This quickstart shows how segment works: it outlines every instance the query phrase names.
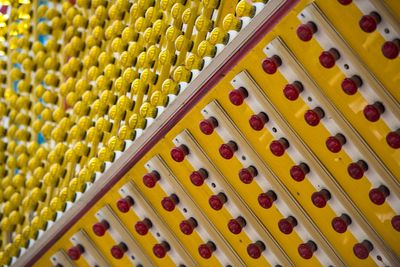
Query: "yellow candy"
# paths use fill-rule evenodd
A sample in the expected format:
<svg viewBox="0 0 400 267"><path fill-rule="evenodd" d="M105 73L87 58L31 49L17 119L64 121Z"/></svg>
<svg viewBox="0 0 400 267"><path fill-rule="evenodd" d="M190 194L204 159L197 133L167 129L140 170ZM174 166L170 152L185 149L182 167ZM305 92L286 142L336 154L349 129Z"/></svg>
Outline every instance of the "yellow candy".
<svg viewBox="0 0 400 267"><path fill-rule="evenodd" d="M168 41L175 41L178 36L181 35L182 31L175 27L176 26L171 25L167 30L166 32L166 36Z"/></svg>
<svg viewBox="0 0 400 267"><path fill-rule="evenodd" d="M176 20L180 19L185 8L181 3L176 3L172 6L171 13L172 17Z"/></svg>
<svg viewBox="0 0 400 267"><path fill-rule="evenodd" d="M97 157L93 157L89 162L88 164L89 168L90 171L94 173L97 172L103 172L105 167L103 162L98 158Z"/></svg>
<svg viewBox="0 0 400 267"><path fill-rule="evenodd" d="M19 207L22 201L22 197L20 193L14 193L10 198L10 203L15 207ZM21 185L22 187L23 185L23 184ZM24 183L24 181L22 182Z"/></svg>
<svg viewBox="0 0 400 267"><path fill-rule="evenodd" d="M162 87L162 92L165 94L172 94L176 95L179 91L179 87L178 83L171 79L167 79L163 82Z"/></svg>
<svg viewBox="0 0 400 267"><path fill-rule="evenodd" d="M45 223L45 221L54 220L55 218L54 219L55 215L55 212L48 207L44 207L41 211L40 213L40 217Z"/></svg>
<svg viewBox="0 0 400 267"><path fill-rule="evenodd" d="M183 35L180 35L175 41L175 47L177 51L190 50L192 48L193 44L193 42L188 39L188 38Z"/></svg>
<svg viewBox="0 0 400 267"><path fill-rule="evenodd" d="M118 137L122 140L133 140L134 138L134 132L126 125L122 125L118 132Z"/></svg>
<svg viewBox="0 0 400 267"><path fill-rule="evenodd" d="M214 28L210 34L209 39L210 44L214 45L219 44L225 44L228 42L229 38L227 33L222 29L218 27L216 28Z"/></svg>
<svg viewBox="0 0 400 267"><path fill-rule="evenodd" d="M76 155L81 156L83 156L87 154L89 150L86 144L85 144L81 142L77 142L74 147L75 148L73 148L76 154Z"/></svg>
<svg viewBox="0 0 400 267"><path fill-rule="evenodd" d="M51 208L53 212L62 211L63 211L65 206L62 200L58 197L55 197L51 199L50 204L50 208Z"/></svg>
<svg viewBox="0 0 400 267"><path fill-rule="evenodd" d="M15 225L20 223L22 218L22 217L19 212L14 210L15 211L12 211L9 215L9 220L11 224Z"/></svg>
<svg viewBox="0 0 400 267"><path fill-rule="evenodd" d="M31 200L36 203L36 202L41 201L43 201L45 196L45 195L39 187L36 187L31 190Z"/></svg>
<svg viewBox="0 0 400 267"><path fill-rule="evenodd" d="M139 110L141 116L147 118L145 117L150 117L154 118L156 114L156 110L154 106L153 106L148 102L146 102L142 104Z"/></svg>
<svg viewBox="0 0 400 267"><path fill-rule="evenodd" d="M189 54L191 55L187 56L185 63L187 69L196 69L201 70L204 64L204 60L198 56L194 54Z"/></svg>
<svg viewBox="0 0 400 267"><path fill-rule="evenodd" d="M134 70L133 68L128 68L123 72L122 77L126 83L130 84L131 83L132 83L137 76L137 74Z"/></svg>
<svg viewBox="0 0 400 267"><path fill-rule="evenodd" d="M85 167L84 168L83 167L79 173L79 179L85 182L92 182L92 181L94 177L92 172L90 172L90 170Z"/></svg>
<svg viewBox="0 0 400 267"><path fill-rule="evenodd" d="M12 229L12 225L8 217L4 217L1 221L0 223L0 227L2 231L11 231Z"/></svg>
<svg viewBox="0 0 400 267"><path fill-rule="evenodd" d="M211 30L213 26L213 22L208 18L203 15L199 15L201 16L198 16L195 22L196 29L199 31L209 31Z"/></svg>

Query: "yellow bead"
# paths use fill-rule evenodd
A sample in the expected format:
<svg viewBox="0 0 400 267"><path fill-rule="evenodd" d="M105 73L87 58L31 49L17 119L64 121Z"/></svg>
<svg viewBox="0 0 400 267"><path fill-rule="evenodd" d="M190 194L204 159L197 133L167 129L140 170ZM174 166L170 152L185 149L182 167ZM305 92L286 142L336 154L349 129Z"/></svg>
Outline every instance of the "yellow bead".
<svg viewBox="0 0 400 267"><path fill-rule="evenodd" d="M64 210L64 206L65 206L62 200L58 197L53 197L50 202L50 208L55 212L59 211L63 211Z"/></svg>
<svg viewBox="0 0 400 267"><path fill-rule="evenodd" d="M93 126L93 121L88 117L86 116L84 116L80 118L78 122L78 125L81 129L86 130L92 126Z"/></svg>
<svg viewBox="0 0 400 267"><path fill-rule="evenodd" d="M190 50L192 48L193 44L194 43L190 40L184 35L179 35L175 41L175 47L177 51Z"/></svg>
<svg viewBox="0 0 400 267"><path fill-rule="evenodd" d="M8 217L4 217L1 221L0 223L0 227L2 231L10 231L12 229L12 225Z"/></svg>
<svg viewBox="0 0 400 267"><path fill-rule="evenodd" d="M172 94L176 95L179 91L179 87L178 83L171 79L167 79L163 82L162 87L162 92L165 94Z"/></svg>
<svg viewBox="0 0 400 267"><path fill-rule="evenodd" d="M119 108L118 106L114 105L109 109L108 116L109 114L110 119L117 121L121 120L124 115L125 115L125 111Z"/></svg>
<svg viewBox="0 0 400 267"><path fill-rule="evenodd" d="M182 22L186 24L190 24L188 23L192 22L192 19L195 15L191 8L186 8L183 13L182 16Z"/></svg>
<svg viewBox="0 0 400 267"><path fill-rule="evenodd" d="M201 70L204 64L204 60L198 56L194 54L190 54L190 55L186 57L185 64L187 69L196 69Z"/></svg>
<svg viewBox="0 0 400 267"><path fill-rule="evenodd" d="M149 25L147 20L143 17L139 17L135 22L135 30L138 32L143 32Z"/></svg>
<svg viewBox="0 0 400 267"><path fill-rule="evenodd" d="M100 100L103 104L114 104L116 100L116 96L110 91L109 90L105 90L101 95Z"/></svg>
<svg viewBox="0 0 400 267"><path fill-rule="evenodd" d="M48 103L55 104L57 101L57 95L53 92L49 90L45 91L42 97L45 102Z"/></svg>
<svg viewBox="0 0 400 267"><path fill-rule="evenodd" d="M209 42L205 40L199 44L197 51L197 54L201 57L214 57L216 53L216 47Z"/></svg>
<svg viewBox="0 0 400 267"><path fill-rule="evenodd" d="M90 171L94 173L97 172L103 172L104 170L104 164L99 158L95 157L93 157L89 162L88 164L89 168Z"/></svg>
<svg viewBox="0 0 400 267"><path fill-rule="evenodd" d="M218 28L214 28L210 34L209 39L210 44L214 45L219 44L225 44L228 42L229 38L227 33L221 28L217 27Z"/></svg>
<svg viewBox="0 0 400 267"><path fill-rule="evenodd" d="M107 15L107 11L105 7L103 6L98 6L96 9L95 13L96 17L100 19L102 21L104 21L106 19Z"/></svg>
<svg viewBox="0 0 400 267"><path fill-rule="evenodd" d="M203 15L199 15L201 16L198 16L195 22L196 29L199 31L209 31L211 30L213 26L213 22L208 18Z"/></svg>
<svg viewBox="0 0 400 267"><path fill-rule="evenodd" d="M167 29L166 33L166 37L168 41L175 41L178 36L182 34L181 30L180 30L174 26L172 25Z"/></svg>
<svg viewBox="0 0 400 267"><path fill-rule="evenodd" d="M171 13L172 17L176 20L180 19L185 8L181 3L176 3L172 6Z"/></svg>
<svg viewBox="0 0 400 267"><path fill-rule="evenodd" d="M8 216L14 209L14 207L12 203L7 201L7 203L6 201L3 205L3 211L2 211L4 216Z"/></svg>
<svg viewBox="0 0 400 267"><path fill-rule="evenodd" d="M55 212L48 207L44 207L41 211L40 213L40 217L45 223L45 221L54 220L55 214Z"/></svg>
<svg viewBox="0 0 400 267"><path fill-rule="evenodd" d="M76 93L75 92L72 92L68 93L68 94L66 98L66 101L67 105L71 107L74 106L74 105L78 99L78 97Z"/></svg>
<svg viewBox="0 0 400 267"><path fill-rule="evenodd" d="M163 100L162 93L159 91L157 91L153 93L150 98L150 104L155 107L157 106L164 105Z"/></svg>
<svg viewBox="0 0 400 267"><path fill-rule="evenodd" d="M38 202L39 200L42 201L44 196L44 193L42 191L39 187L36 187L31 190L31 198L33 202Z"/></svg>
<svg viewBox="0 0 400 267"><path fill-rule="evenodd" d="M66 203L69 199L68 198L68 187L63 187L60 191L58 195L59 195L59 198L62 203Z"/></svg>
<svg viewBox="0 0 400 267"><path fill-rule="evenodd" d="M126 83L130 84L131 83L132 83L137 76L137 74L134 70L133 68L128 68L123 72L122 77Z"/></svg>
<svg viewBox="0 0 400 267"><path fill-rule="evenodd" d="M31 227L28 225L26 226L22 229L22 235L25 239L29 239L31 235Z"/></svg>
<svg viewBox="0 0 400 267"><path fill-rule="evenodd" d="M75 150L76 155L81 156L83 156L87 154L88 150L88 149L87 145L81 142L77 142L74 147L74 152Z"/></svg>
<svg viewBox="0 0 400 267"><path fill-rule="evenodd" d="M21 194L16 192L16 193L13 194L10 198L10 203L15 207L19 207L22 201L22 197ZM21 188L23 185L22 183L22 185Z"/></svg>
<svg viewBox="0 0 400 267"><path fill-rule="evenodd" d="M54 122L59 122L65 115L66 114L64 109L62 108L56 108L58 109L54 110L52 115L54 120L56 121Z"/></svg>
<svg viewBox="0 0 400 267"><path fill-rule="evenodd" d="M255 7L245 0L242 0L237 4L236 9L236 14L240 17L253 17L255 13Z"/></svg>
<svg viewBox="0 0 400 267"><path fill-rule="evenodd" d="M176 68L173 74L173 79L177 82L189 82L191 78L192 75L191 72L184 67L182 66L180 66Z"/></svg>
<svg viewBox="0 0 400 267"><path fill-rule="evenodd" d="M146 102L142 104L139 110L141 116L147 118L145 117L149 117L154 118L156 114L156 110L155 109L149 102Z"/></svg>
<svg viewBox="0 0 400 267"><path fill-rule="evenodd" d="M10 223L14 225L19 224L22 218L19 212L14 210L15 211L12 211L9 215L9 219Z"/></svg>
<svg viewBox="0 0 400 267"><path fill-rule="evenodd" d="M241 30L242 24L241 20L236 17L235 16L235 15L230 13L225 16L223 20L223 29L226 31L232 30L237 31Z"/></svg>
<svg viewBox="0 0 400 267"><path fill-rule="evenodd" d="M114 157L114 152L112 152L110 148L106 147L102 147L99 151L98 153L98 157L101 161L105 162L106 161L113 161Z"/></svg>
<svg viewBox="0 0 400 267"><path fill-rule="evenodd" d="M114 136L109 139L108 146L111 150L116 151L122 151L125 147L125 143L120 139L116 136Z"/></svg>
<svg viewBox="0 0 400 267"><path fill-rule="evenodd" d="M79 179L80 179L85 182L92 182L93 178L93 173L87 168L85 167L81 169L79 173Z"/></svg>

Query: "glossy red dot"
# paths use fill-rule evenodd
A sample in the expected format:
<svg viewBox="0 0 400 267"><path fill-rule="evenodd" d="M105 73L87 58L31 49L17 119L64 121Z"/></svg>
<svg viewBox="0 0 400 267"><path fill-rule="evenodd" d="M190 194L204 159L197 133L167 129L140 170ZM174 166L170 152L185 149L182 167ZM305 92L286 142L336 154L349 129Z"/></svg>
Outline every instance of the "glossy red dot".
<svg viewBox="0 0 400 267"><path fill-rule="evenodd" d="M362 81L360 77L355 75L349 78L346 78L342 81L341 85L342 89L345 93L349 95L353 95L357 92L358 88L362 85Z"/></svg>
<svg viewBox="0 0 400 267"><path fill-rule="evenodd" d="M151 227L152 227L152 224L150 220L146 218L144 220L140 221L139 221L135 224L135 228L136 232L140 235L146 235Z"/></svg>
<svg viewBox="0 0 400 267"><path fill-rule="evenodd" d="M265 113L261 112L262 113L252 115L249 120L249 125L250 123L251 128L257 131L261 131L264 127L265 123L268 122L268 117Z"/></svg>
<svg viewBox="0 0 400 267"><path fill-rule="evenodd" d="M216 119L212 117L210 117L210 118L202 120L199 125L199 127L202 133L207 134L205 135L210 135L214 132L214 128L218 126L218 123Z"/></svg>
<svg viewBox="0 0 400 267"><path fill-rule="evenodd" d="M360 27L364 32L369 33L370 33L376 30L377 26L377 25L380 21L380 15L375 12L373 12L368 15L365 15L360 19L359 24Z"/></svg>
<svg viewBox="0 0 400 267"><path fill-rule="evenodd" d="M234 234L239 234L242 230L246 223L244 219L245 218L239 217L237 219L233 219L229 220L228 225L228 229Z"/></svg>
<svg viewBox="0 0 400 267"><path fill-rule="evenodd" d="M301 164L291 167L290 172L291 177L296 181L299 182L303 181L305 179L305 175L309 172L309 168L305 163L301 163Z"/></svg>
<svg viewBox="0 0 400 267"><path fill-rule="evenodd" d="M327 202L330 198L330 193L326 190L324 189L318 192L314 192L311 197L311 199L314 205L319 208L322 208L326 206Z"/></svg>
<svg viewBox="0 0 400 267"><path fill-rule="evenodd" d="M389 59L394 59L398 57L400 48L400 40L397 39L393 41L386 41L382 46L381 50L384 56Z"/></svg>
<svg viewBox="0 0 400 267"><path fill-rule="evenodd" d="M198 247L198 251L201 257L205 259L207 259L211 258L213 251L215 251L215 245L211 242L206 243L208 244L202 244Z"/></svg>
<svg viewBox="0 0 400 267"><path fill-rule="evenodd" d="M315 248L315 244L312 244L309 240L309 242L301 244L298 247L298 252L301 257L305 259L308 259L312 258L313 254L316 249Z"/></svg>
<svg viewBox="0 0 400 267"><path fill-rule="evenodd" d="M326 146L330 152L337 153L341 150L342 146L345 143L340 139L346 140L343 138L345 137L341 138L342 136L341 135L337 136L339 135L335 136L330 136L326 141Z"/></svg>
<svg viewBox="0 0 400 267"><path fill-rule="evenodd" d="M278 68L282 63L281 59L276 55L273 56L269 58L266 58L262 63L262 67L264 71L268 74L274 74L277 70Z"/></svg>
<svg viewBox="0 0 400 267"><path fill-rule="evenodd" d="M175 208L175 206L178 202L179 201L175 195L172 195L168 197L164 197L161 202L163 208L167 211L173 211Z"/></svg>
<svg viewBox="0 0 400 267"><path fill-rule="evenodd" d="M284 88L283 92L285 96L288 100L292 101L296 100L299 96L299 95L303 90L303 86L300 82L296 81L295 82L291 84L287 84Z"/></svg>
<svg viewBox="0 0 400 267"><path fill-rule="evenodd" d="M275 193L273 191L269 191L265 193L261 193L258 197L258 202L260 206L266 209L268 209L272 207L273 203L277 198Z"/></svg>
<svg viewBox="0 0 400 267"><path fill-rule="evenodd" d="M180 145L179 147L172 148L170 154L174 161L178 162L182 162L183 161L185 157L189 152L188 148L184 145Z"/></svg>
<svg viewBox="0 0 400 267"><path fill-rule="evenodd" d="M367 164L363 161L360 160L359 162L349 164L347 169L349 176L353 178L354 179L361 179L364 175L364 173L368 168Z"/></svg>
<svg viewBox="0 0 400 267"><path fill-rule="evenodd" d="M145 174L142 178L144 185L149 188L153 188L156 184L160 177L158 173L154 171L153 171L150 173Z"/></svg>
<svg viewBox="0 0 400 267"><path fill-rule="evenodd" d="M311 40L313 35L317 30L317 26L312 22L308 22L305 24L299 25L296 31L296 33L299 39L306 42Z"/></svg>
<svg viewBox="0 0 400 267"><path fill-rule="evenodd" d="M324 67L327 68L331 68L335 65L336 61L339 57L339 54L336 49L331 49L328 51L324 51L320 54L319 59L320 64Z"/></svg>
<svg viewBox="0 0 400 267"><path fill-rule="evenodd" d="M209 203L212 209L213 208L215 210L221 210L223 206L223 205L226 201L226 197L223 194L219 193L218 195L214 195L209 198Z"/></svg>
<svg viewBox="0 0 400 267"><path fill-rule="evenodd" d="M324 115L324 113L321 108L317 107L318 108L314 108L316 109L306 111L305 115L304 113L304 118L307 124L311 126L316 126L319 124L320 120Z"/></svg>
<svg viewBox="0 0 400 267"><path fill-rule="evenodd" d="M120 212L127 213L130 209L130 208L134 203L133 199L131 197L127 196L127 197L120 199L117 202L117 207Z"/></svg>
<svg viewBox="0 0 400 267"><path fill-rule="evenodd" d="M78 260L84 251L84 249L81 245L77 245L68 249L67 253L70 258L70 259L75 261Z"/></svg>
<svg viewBox="0 0 400 267"><path fill-rule="evenodd" d="M353 251L357 258L358 257L360 259L364 259L368 258L370 252L373 248L372 244L368 241L367 242L366 240L361 243L358 243L353 246Z"/></svg>
<svg viewBox="0 0 400 267"><path fill-rule="evenodd" d="M285 139L281 138L280 140L275 140L271 142L269 147L272 154L278 157L282 156L287 148L288 148L288 143Z"/></svg>
<svg viewBox="0 0 400 267"><path fill-rule="evenodd" d="M294 227L291 222L290 222L286 219L281 219L278 223L278 227L281 232L285 234L289 234L293 231L293 227Z"/></svg>
<svg viewBox="0 0 400 267"><path fill-rule="evenodd" d="M247 246L247 252L250 257L254 259L256 259L260 258L263 250L265 250L265 245L260 241L255 242L257 243L252 243Z"/></svg>
<svg viewBox="0 0 400 267"><path fill-rule="evenodd" d="M125 244L118 244L120 245L116 245L111 248L111 252L112 256L116 259L121 259L124 255L124 254L127 250L127 248Z"/></svg>
<svg viewBox="0 0 400 267"><path fill-rule="evenodd" d="M229 141L229 142L220 146L219 151L220 155L225 159L230 159L234 156L234 152L237 150L237 146L235 142Z"/></svg>
<svg viewBox="0 0 400 267"><path fill-rule="evenodd" d="M353 2L352 1L352 0L338 0L339 3L343 5L348 5Z"/></svg>
<svg viewBox="0 0 400 267"><path fill-rule="evenodd" d="M339 217L336 217L333 219L331 224L333 229L337 232L339 233L343 233L347 231L348 226L351 222L350 218L346 215L344 214Z"/></svg>
<svg viewBox="0 0 400 267"><path fill-rule="evenodd" d="M233 105L239 106L239 105L243 104L245 98L248 97L248 93L246 89L244 87L240 87L237 89L233 90L229 93L229 97L230 101Z"/></svg>
<svg viewBox="0 0 400 267"><path fill-rule="evenodd" d="M189 235L193 233L194 229L197 225L196 221L192 218L187 219L189 220L185 220L181 222L179 226L182 233L186 234L184 235Z"/></svg>
<svg viewBox="0 0 400 267"><path fill-rule="evenodd" d="M380 116L383 111L383 105L379 103L375 103L375 104L365 106L363 113L366 119L372 122L375 122L379 120Z"/></svg>
<svg viewBox="0 0 400 267"><path fill-rule="evenodd" d="M386 139L386 141L389 146L394 149L399 149L400 147L400 128L399 130L393 131L387 134Z"/></svg>
<svg viewBox="0 0 400 267"><path fill-rule="evenodd" d="M395 230L400 232L400 215L397 215L393 217L391 221L392 226Z"/></svg>
<svg viewBox="0 0 400 267"><path fill-rule="evenodd" d="M369 193L369 197L372 202L377 205L382 205L385 201L386 197L390 194L390 191L384 186L379 186L381 187L371 189Z"/></svg>
<svg viewBox="0 0 400 267"><path fill-rule="evenodd" d="M165 241L159 244L155 244L153 247L153 254L158 258L164 258L166 255L167 251L171 250L170 249L169 245Z"/></svg>
<svg viewBox="0 0 400 267"><path fill-rule="evenodd" d="M246 184L250 184L253 180L253 179L257 174L257 170L252 166L251 166L247 168L242 168L239 172L239 177L242 182Z"/></svg>
<svg viewBox="0 0 400 267"><path fill-rule="evenodd" d="M201 186L204 182L204 181L208 176L208 175L207 171L203 169L199 169L198 171L191 172L190 179L193 185L197 186Z"/></svg>
<svg viewBox="0 0 400 267"><path fill-rule="evenodd" d="M95 235L100 236L104 236L104 235L108 228L109 230L109 224L105 221L100 221L102 222L98 222L94 224L93 223L92 229L95 234Z"/></svg>

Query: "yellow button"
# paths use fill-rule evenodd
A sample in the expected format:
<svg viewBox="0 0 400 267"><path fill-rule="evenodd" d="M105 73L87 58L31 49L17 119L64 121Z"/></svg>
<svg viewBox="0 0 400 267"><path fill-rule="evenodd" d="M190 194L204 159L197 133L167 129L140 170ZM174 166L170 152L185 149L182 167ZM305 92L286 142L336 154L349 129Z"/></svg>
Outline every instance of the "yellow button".
<svg viewBox="0 0 400 267"><path fill-rule="evenodd" d="M255 7L245 0L242 0L237 4L236 9L236 14L240 17L253 17L255 13Z"/></svg>

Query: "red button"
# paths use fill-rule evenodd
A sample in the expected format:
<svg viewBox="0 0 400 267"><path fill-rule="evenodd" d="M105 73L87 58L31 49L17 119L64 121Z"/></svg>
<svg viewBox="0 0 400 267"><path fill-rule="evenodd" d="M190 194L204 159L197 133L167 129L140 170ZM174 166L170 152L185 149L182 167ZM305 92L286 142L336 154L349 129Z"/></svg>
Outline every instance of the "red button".
<svg viewBox="0 0 400 267"><path fill-rule="evenodd" d="M339 53L336 49L332 48L328 51L323 51L319 57L319 61L322 66L326 68L331 68L335 65L336 59L337 61L340 57L340 55Z"/></svg>
<svg viewBox="0 0 400 267"><path fill-rule="evenodd" d="M238 150L238 148L235 142L231 141L227 142L229 143L223 144L221 145L219 149L219 152L222 157L226 159L230 159L234 156L234 152Z"/></svg>
<svg viewBox="0 0 400 267"><path fill-rule="evenodd" d="M386 141L387 143L391 148L398 149L400 148L400 129L398 129L398 130L390 132L386 137Z"/></svg>
<svg viewBox="0 0 400 267"><path fill-rule="evenodd" d="M334 230L339 233L343 233L346 232L348 226L351 222L351 220L349 216L345 214L343 214L339 217L335 217L332 221L332 223L331 223Z"/></svg>
<svg viewBox="0 0 400 267"><path fill-rule="evenodd" d="M262 63L262 67L265 72L269 74L273 74L277 71L278 67L282 64L282 62L279 56L275 55L269 58L266 58Z"/></svg>
<svg viewBox="0 0 400 267"><path fill-rule="evenodd" d="M163 242L159 244L155 244L153 247L153 254L158 258L164 258L166 255L167 251L171 250L170 249L170 247L168 243L164 241Z"/></svg>
<svg viewBox="0 0 400 267"><path fill-rule="evenodd" d="M246 89L244 87L240 87L240 88L233 90L229 93L229 98L232 104L238 106L244 103L244 99L248 97L248 93Z"/></svg>
<svg viewBox="0 0 400 267"><path fill-rule="evenodd" d="M334 153L338 153L341 149L343 144L347 143L345 137L341 134L337 134L336 136L332 136L327 139L326 142L327 149Z"/></svg>
<svg viewBox="0 0 400 267"><path fill-rule="evenodd" d="M195 219L194 218L190 218L187 220L185 220L180 223L180 229L185 235L189 235L193 233L194 229L197 225L197 223Z"/></svg>
<svg viewBox="0 0 400 267"><path fill-rule="evenodd" d="M68 249L67 253L70 258L70 259L75 261L79 259L82 254L83 252L84 254L84 249L82 245L79 244L75 246Z"/></svg>
<svg viewBox="0 0 400 267"><path fill-rule="evenodd" d="M371 12L369 15L365 15L360 19L359 24L360 27L364 32L369 33L370 33L376 30L377 26L377 25L381 20L380 16L379 14L375 12Z"/></svg>
<svg viewBox="0 0 400 267"><path fill-rule="evenodd" d="M395 230L400 232L400 215L397 215L393 217L391 221L392 226Z"/></svg>
<svg viewBox="0 0 400 267"><path fill-rule="evenodd" d="M362 85L362 81L360 77L356 75L353 76L349 78L345 78L342 82L341 85L342 89L345 93L349 95L353 95L357 92L358 88Z"/></svg>
<svg viewBox="0 0 400 267"><path fill-rule="evenodd" d="M298 252L301 257L305 259L310 259L313 255L313 254L317 249L317 248L316 244L312 241L308 241L307 243L300 244L298 247Z"/></svg>
<svg viewBox="0 0 400 267"><path fill-rule="evenodd" d="M360 259L367 259L371 250L372 252L373 246L369 241L365 240L361 243L358 243L353 246L353 251L357 258L358 257Z"/></svg>
<svg viewBox="0 0 400 267"><path fill-rule="evenodd" d="M278 223L278 227L282 233L286 234L290 234L293 230L293 228L297 225L297 221L296 220L293 216L290 216L284 219L281 219Z"/></svg>
<svg viewBox="0 0 400 267"><path fill-rule="evenodd" d="M92 229L95 234L95 235L100 236L104 236L105 233L108 228L109 230L109 225L107 221L103 220L103 221L93 224Z"/></svg>
<svg viewBox="0 0 400 267"><path fill-rule="evenodd" d="M363 113L366 119L372 122L375 122L379 120L380 116L384 111L384 106L379 102L375 102L374 104L370 105L368 105L364 108Z"/></svg>
<svg viewBox="0 0 400 267"><path fill-rule="evenodd" d="M287 148L289 147L289 145L288 141L284 138L280 138L279 140L275 140L271 142L270 146L270 150L272 153L274 155L278 157L282 156Z"/></svg>
<svg viewBox="0 0 400 267"><path fill-rule="evenodd" d="M338 0L339 3L343 5L348 5L353 2L352 1L352 0Z"/></svg>
<svg viewBox="0 0 400 267"><path fill-rule="evenodd" d="M206 170L202 168L197 171L192 172L190 176L190 179L193 185L197 186L201 186L204 182L205 179L208 178L208 174Z"/></svg>
<svg viewBox="0 0 400 267"><path fill-rule="evenodd" d="M210 241L205 244L202 244L198 247L198 251L201 257L205 259L207 259L211 258L213 251L217 250L216 249L216 247L214 243Z"/></svg>
<svg viewBox="0 0 400 267"><path fill-rule="evenodd" d="M299 39L306 42L311 40L313 35L317 30L317 26L312 22L311 21L301 25L297 28L296 32Z"/></svg>
<svg viewBox="0 0 400 267"><path fill-rule="evenodd" d="M390 195L390 193L389 189L385 186L381 185L380 187L372 189L369 193L369 197L372 202L377 205L382 205L385 201L386 197Z"/></svg>
<svg viewBox="0 0 400 267"><path fill-rule="evenodd" d="M228 229L234 234L239 234L242 230L242 229L246 224L246 222L244 218L240 216L236 219L231 219L228 223Z"/></svg>
<svg viewBox="0 0 400 267"><path fill-rule="evenodd" d="M387 41L383 44L381 49L384 56L389 59L394 59L398 57L400 48L400 40L398 39L391 41Z"/></svg>
<svg viewBox="0 0 400 267"><path fill-rule="evenodd" d="M311 197L311 199L314 205L319 208L322 208L326 206L327 202L331 197L331 196L328 190L324 189L323 189L318 192L314 192Z"/></svg>
<svg viewBox="0 0 400 267"><path fill-rule="evenodd" d="M116 259L121 259L126 251L127 251L127 246L123 243L118 244L120 245L116 245L111 248L111 252L112 256Z"/></svg>
<svg viewBox="0 0 400 267"><path fill-rule="evenodd" d="M320 120L320 119L324 117L324 111L319 107L314 108L316 109L306 111L305 115L304 113L304 118L308 125L309 124L311 126L315 126L319 124Z"/></svg>
<svg viewBox="0 0 400 267"><path fill-rule="evenodd" d="M130 207L134 204L134 200L129 196L126 197L121 199L120 198L117 202L117 207L121 212L126 213L130 210Z"/></svg>
<svg viewBox="0 0 400 267"><path fill-rule="evenodd" d="M225 195L226 194L220 193L217 195L212 195L209 199L209 203L211 207L215 210L219 210L222 209L223 205L227 200L227 199Z"/></svg>
<svg viewBox="0 0 400 267"><path fill-rule="evenodd" d="M283 91L285 96L288 100L292 101L296 100L299 96L299 95L303 90L303 86L300 82L296 81L291 84L287 84L284 89Z"/></svg>
<svg viewBox="0 0 400 267"><path fill-rule="evenodd" d="M168 197L164 197L161 202L161 203L163 207L166 211L173 211L175 207L176 204L180 202L179 201L178 197L174 194L173 194Z"/></svg>
<svg viewBox="0 0 400 267"><path fill-rule="evenodd" d="M260 258L262 253L266 248L263 242L261 241L257 241L257 242L249 244L247 247L247 252L250 257L256 259Z"/></svg>
<svg viewBox="0 0 400 267"><path fill-rule="evenodd" d="M147 218L143 219L145 220L139 221L135 224L135 228L136 232L140 235L145 235L149 232L148 231L152 226L152 222Z"/></svg>
<svg viewBox="0 0 400 267"><path fill-rule="evenodd" d="M265 113L261 112L260 113L256 115L252 115L249 120L249 125L250 123L251 128L257 131L261 131L264 127L265 123L268 122L269 118L268 117Z"/></svg>
<svg viewBox="0 0 400 267"><path fill-rule="evenodd" d="M347 169L349 175L354 179L360 179L363 177L364 173L364 172L368 170L368 165L362 160L360 160L356 163L350 163Z"/></svg>
<svg viewBox="0 0 400 267"><path fill-rule="evenodd" d="M160 175L155 171L150 172L152 173L148 173L143 176L143 182L145 186L149 188L153 188L159 179L160 179Z"/></svg>
<svg viewBox="0 0 400 267"><path fill-rule="evenodd" d="M242 182L246 184L250 184L253 180L254 177L257 176L258 173L256 168L252 166L251 166L247 168L242 168L239 172L239 177Z"/></svg>
<svg viewBox="0 0 400 267"><path fill-rule="evenodd" d="M189 154L189 152L188 148L184 145L180 145L179 147L172 148L170 154L174 161L178 162L182 162L187 154Z"/></svg>
<svg viewBox="0 0 400 267"><path fill-rule="evenodd" d="M290 170L290 174L293 179L298 182L300 182L304 180L306 174L309 173L309 169L308 165L304 163L301 163L298 165L293 166Z"/></svg>
<svg viewBox="0 0 400 267"><path fill-rule="evenodd" d="M218 122L215 118L211 117L210 118L202 120L199 125L201 132L207 135L211 135L213 133L214 129L214 128L218 126Z"/></svg>
<svg viewBox="0 0 400 267"><path fill-rule="evenodd" d="M269 191L265 193L261 193L258 197L258 202L260 206L266 209L268 209L272 207L274 201L276 201L277 197L275 193L271 190L269 190Z"/></svg>

